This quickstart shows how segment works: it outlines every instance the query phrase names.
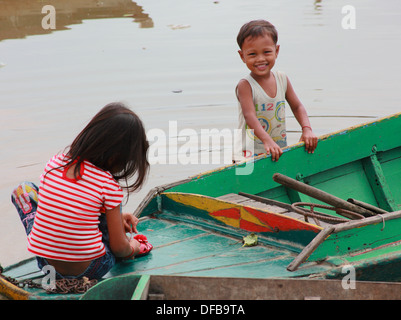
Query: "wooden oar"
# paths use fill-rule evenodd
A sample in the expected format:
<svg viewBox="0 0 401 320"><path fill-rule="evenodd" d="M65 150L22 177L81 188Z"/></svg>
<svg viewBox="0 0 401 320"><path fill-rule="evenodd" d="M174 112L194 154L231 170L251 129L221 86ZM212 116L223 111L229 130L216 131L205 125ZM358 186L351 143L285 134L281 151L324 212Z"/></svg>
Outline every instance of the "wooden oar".
<svg viewBox="0 0 401 320"><path fill-rule="evenodd" d="M366 209L377 213L380 214L388 213L389 212L380 208L369 204L352 198L349 198L347 201L354 204L359 206L362 207L366 208Z"/></svg>
<svg viewBox="0 0 401 320"><path fill-rule="evenodd" d="M276 172L273 176L273 180L278 183L312 197L316 199L331 205L335 207L355 212L361 214L366 217L374 216L376 213L356 205L334 196L328 193L296 180L284 175Z"/></svg>

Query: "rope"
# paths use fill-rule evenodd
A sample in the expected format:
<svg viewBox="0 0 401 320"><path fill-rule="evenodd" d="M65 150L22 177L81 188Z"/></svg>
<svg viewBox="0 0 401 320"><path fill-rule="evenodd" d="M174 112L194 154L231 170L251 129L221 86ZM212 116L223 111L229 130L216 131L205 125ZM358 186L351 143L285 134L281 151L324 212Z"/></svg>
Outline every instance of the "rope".
<svg viewBox="0 0 401 320"><path fill-rule="evenodd" d="M40 288L41 286L35 283L34 283L32 279L28 279L21 281L16 280L16 279L2 274L3 270L3 269L0 264L0 277L21 289L25 287L26 286L29 288Z"/></svg>
<svg viewBox="0 0 401 320"><path fill-rule="evenodd" d="M384 219L383 215L379 214L377 215L380 216L382 219L382 223L383 225L381 231L383 231L385 227L385 217Z"/></svg>
<svg viewBox="0 0 401 320"><path fill-rule="evenodd" d="M334 223L340 223L349 221L349 219L331 216L320 212L313 211L315 207L332 210L341 215L347 214L352 217L358 219L362 219L365 217L355 212L339 208L332 207L330 206L311 203L298 202L291 205L292 209L298 213L303 214L307 223L307 217L313 218L317 223L319 225L318 221L315 219L319 220ZM309 206L310 210L303 208L298 208L298 206Z"/></svg>
<svg viewBox="0 0 401 320"><path fill-rule="evenodd" d="M61 294L67 294L69 293L82 294L84 293L98 282L97 281L96 279L89 280L86 276L81 279L60 279L55 281L55 288L53 289L47 289L46 292L50 294L54 293Z"/></svg>
<svg viewBox="0 0 401 320"><path fill-rule="evenodd" d="M47 294L67 294L69 293L82 294L95 285L98 281L95 279L90 280L86 277L79 279L59 279L55 281L55 289L46 289ZM26 286L29 288L42 288L42 285L34 282L32 279L28 279L20 281L16 279L2 274L3 270L0 264L0 277L14 285L22 289Z"/></svg>

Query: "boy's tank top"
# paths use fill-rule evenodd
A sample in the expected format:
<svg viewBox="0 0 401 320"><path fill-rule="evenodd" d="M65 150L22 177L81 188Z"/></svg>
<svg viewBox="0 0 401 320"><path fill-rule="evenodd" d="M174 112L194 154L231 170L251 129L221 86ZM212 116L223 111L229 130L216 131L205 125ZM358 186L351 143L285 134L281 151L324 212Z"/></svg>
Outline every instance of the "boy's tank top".
<svg viewBox="0 0 401 320"><path fill-rule="evenodd" d="M287 76L282 72L277 71L272 71L276 81L277 89L276 96L272 99L250 74L244 78L251 85L253 100L257 118L265 130L280 147L284 147L287 145L285 119L285 96L287 88ZM239 129L235 138L233 154L233 160L240 161L258 154L267 153L260 139L254 135L253 130L246 130L250 129L246 123L240 103L238 103L239 117Z"/></svg>

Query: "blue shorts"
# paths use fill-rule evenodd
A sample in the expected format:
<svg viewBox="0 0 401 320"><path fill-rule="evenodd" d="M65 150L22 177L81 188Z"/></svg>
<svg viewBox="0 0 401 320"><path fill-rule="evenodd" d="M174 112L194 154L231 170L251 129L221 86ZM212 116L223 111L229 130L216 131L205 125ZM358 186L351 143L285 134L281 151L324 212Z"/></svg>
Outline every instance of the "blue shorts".
<svg viewBox="0 0 401 320"><path fill-rule="evenodd" d="M29 235L31 231L37 209L39 188L34 184L30 182L23 182L14 189L11 196L11 199L17 210L25 229L27 235ZM64 278L69 279L86 277L90 279L100 279L114 266L116 259L110 249L107 225L105 216L103 213L100 217L100 221L99 228L102 233L102 241L105 246L106 254L92 261L86 270L81 274L77 276L65 276L56 272L56 279L62 279ZM49 264L45 258L36 256L38 267L42 270L43 267Z"/></svg>

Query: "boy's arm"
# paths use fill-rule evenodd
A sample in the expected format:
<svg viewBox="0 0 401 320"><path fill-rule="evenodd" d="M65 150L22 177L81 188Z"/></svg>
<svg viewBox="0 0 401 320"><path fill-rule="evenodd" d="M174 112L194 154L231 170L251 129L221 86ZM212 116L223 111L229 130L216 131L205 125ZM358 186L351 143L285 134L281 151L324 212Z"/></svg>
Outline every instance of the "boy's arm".
<svg viewBox="0 0 401 320"><path fill-rule="evenodd" d="M313 153L317 146L318 139L312 130L308 116L305 108L297 96L288 77L287 78L287 86L286 99L290 106L295 117L300 125L302 129L302 134L299 141L304 141L307 152Z"/></svg>
<svg viewBox="0 0 401 320"><path fill-rule="evenodd" d="M266 150L267 154L271 154L272 160L277 161L283 153L281 149L264 129L257 118L253 103L252 95L252 91L249 83L245 80L241 80L237 87L237 97L241 105L242 112L244 116L246 122L249 127L254 130L254 134L262 141Z"/></svg>

